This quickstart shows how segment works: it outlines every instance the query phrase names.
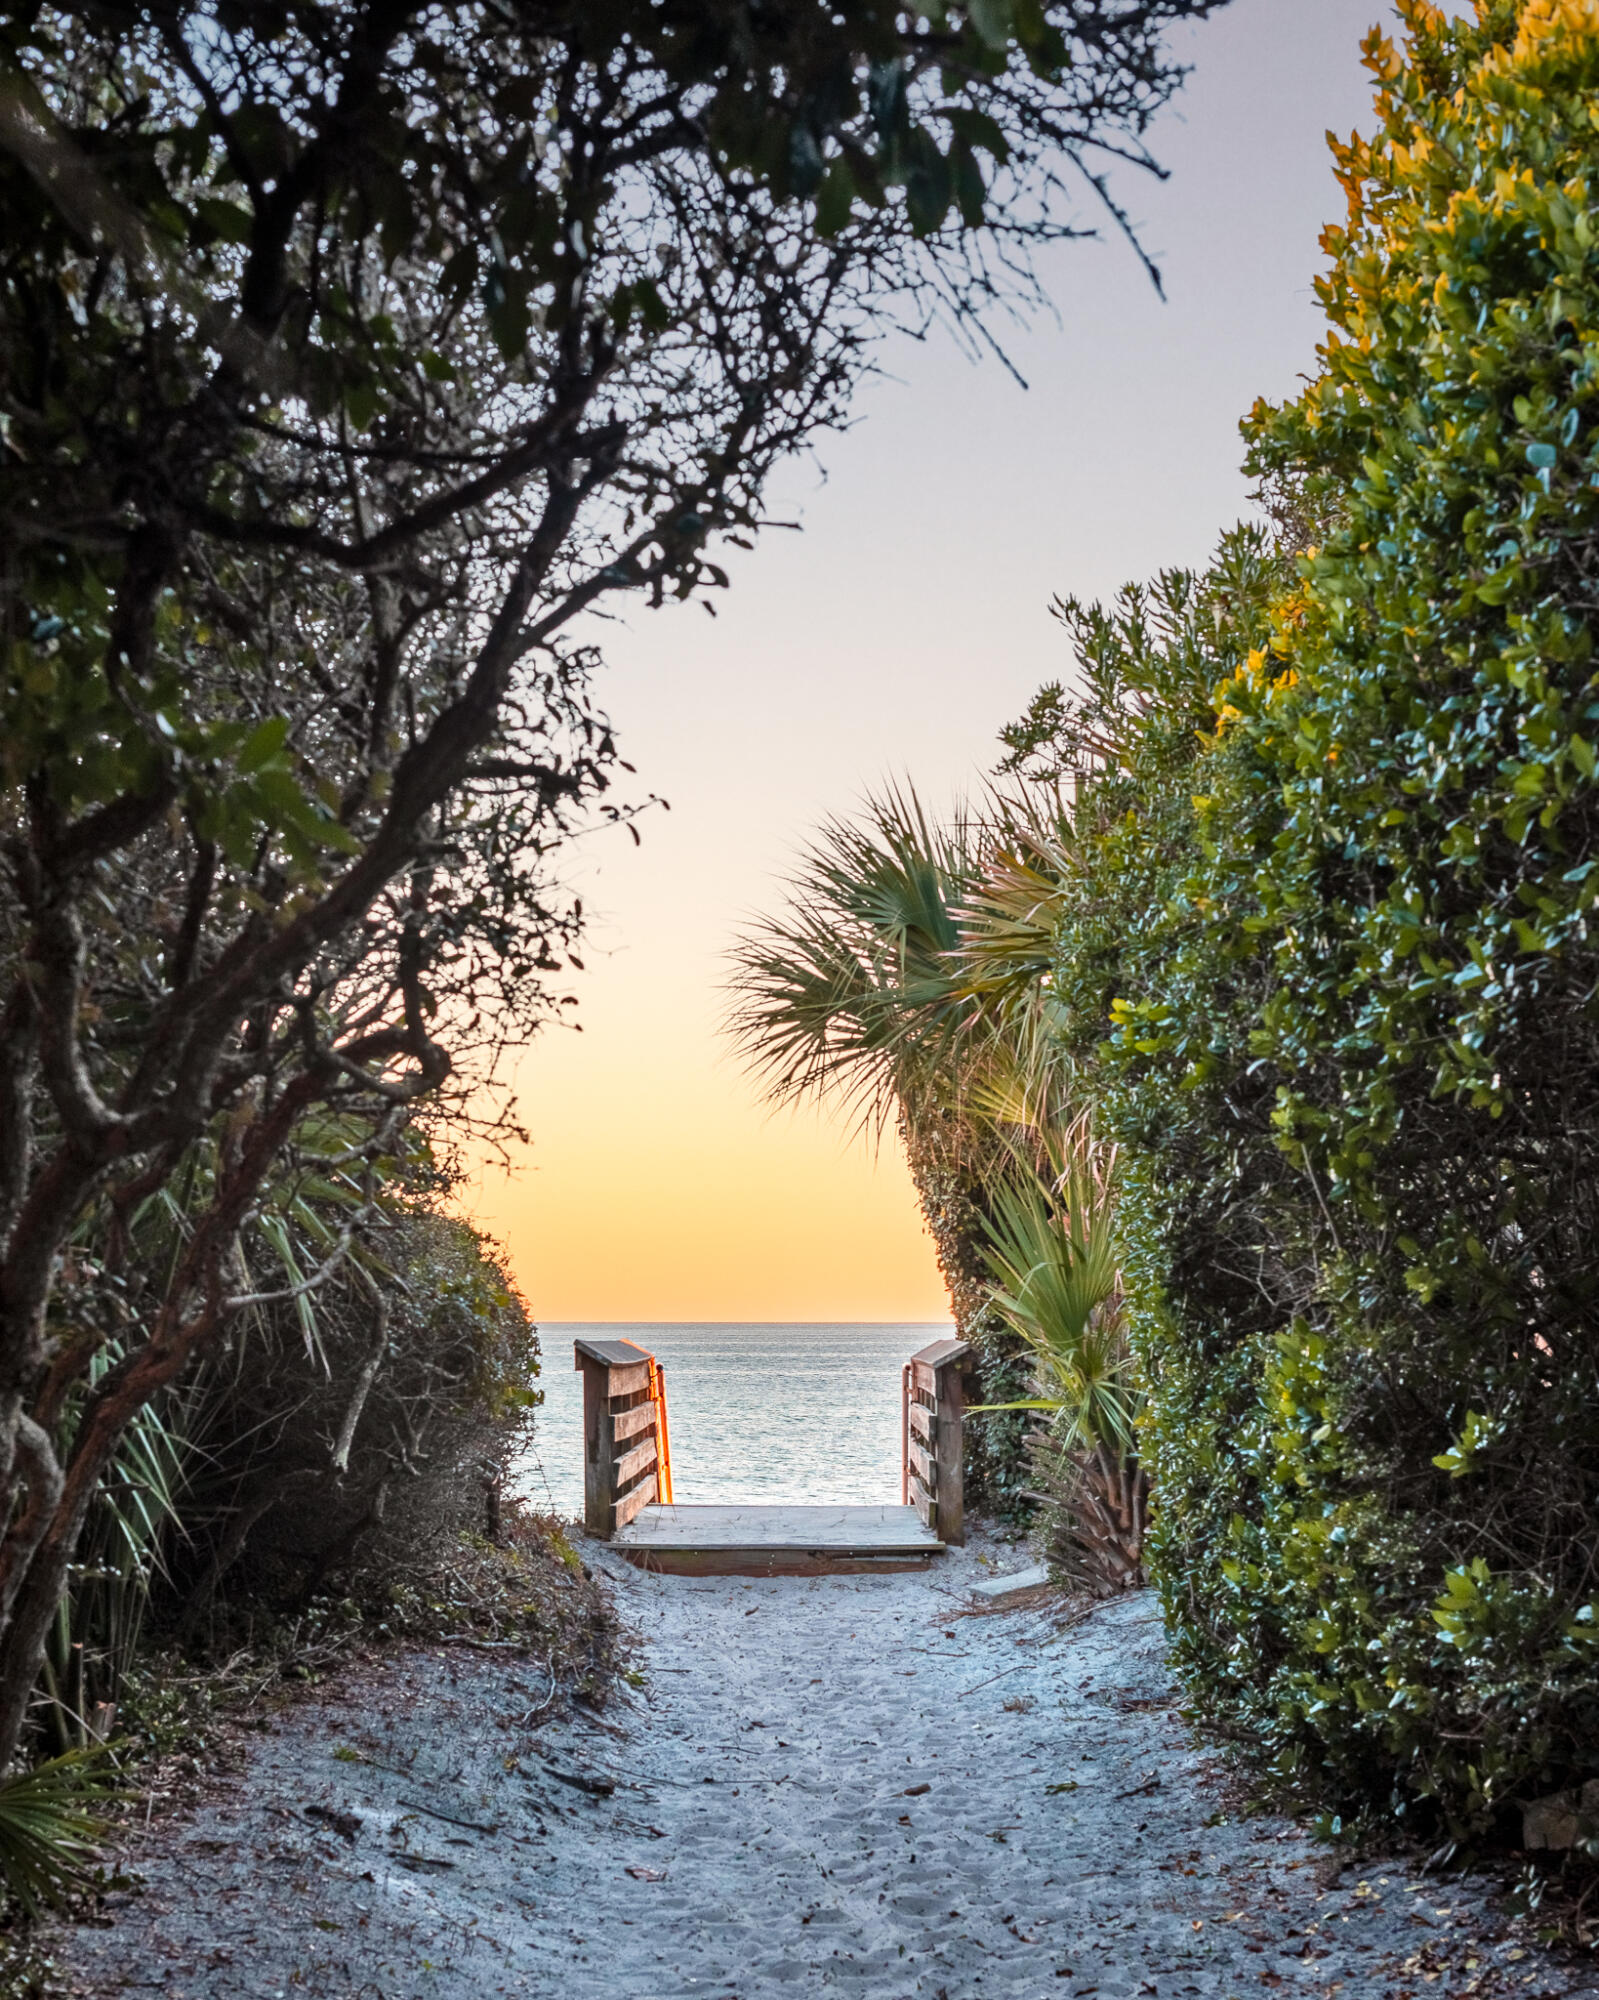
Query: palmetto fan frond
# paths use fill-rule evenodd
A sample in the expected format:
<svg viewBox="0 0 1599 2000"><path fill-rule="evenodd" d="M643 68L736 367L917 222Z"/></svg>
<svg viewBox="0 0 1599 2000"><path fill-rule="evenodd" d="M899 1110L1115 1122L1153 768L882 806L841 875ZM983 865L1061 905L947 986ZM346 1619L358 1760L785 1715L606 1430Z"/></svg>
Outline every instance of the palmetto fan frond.
<svg viewBox="0 0 1599 2000"><path fill-rule="evenodd" d="M867 798L859 818L828 820L804 853L790 882L787 912L754 926L734 947L729 1028L743 1055L779 1103L829 1095L849 1107L864 1127L877 1131L897 1112L907 1113L947 1081L945 1058L960 1030L964 1007L953 958L960 941L957 912L975 872L966 822L949 829L933 826L913 789L894 787Z"/></svg>
<svg viewBox="0 0 1599 2000"><path fill-rule="evenodd" d="M88 1884L105 1827L96 1810L118 1796L103 1747L79 1748L0 1779L0 1881L5 1897L33 1917L47 1907L59 1906Z"/></svg>
<svg viewBox="0 0 1599 2000"><path fill-rule="evenodd" d="M1076 861L1069 809L1057 793L1045 799L1033 795L995 800L982 867L967 893L961 913L961 962L964 989L983 1002L990 1012L1005 1019L1035 1003L1041 981L1047 983L1054 960L1057 911L1063 882L1075 871Z"/></svg>
<svg viewBox="0 0 1599 2000"><path fill-rule="evenodd" d="M1082 1108L1058 1028L1053 986L1056 917L1063 886L1077 864L1070 809L1061 795L1036 789L1018 796L992 798L986 815L981 859L959 911L961 937L956 972L968 1041L969 1100L974 1114L1017 1139L1026 1138L1036 1166L1043 1166L1042 1135L1073 1130Z"/></svg>
<svg viewBox="0 0 1599 2000"><path fill-rule="evenodd" d="M1138 1461L1138 1417L1143 1404L1123 1321L1111 1157L1095 1146L1085 1119L1062 1131L1047 1125L1038 1131L1033 1152L1013 1141L1012 1171L990 1192L987 1255L994 1307L1027 1343L1037 1361L1038 1395L1021 1406L1051 1415L1051 1428L1033 1442L1032 1459L1044 1498L1052 1503L1054 1557L1074 1580L1101 1593L1140 1581L1148 1479Z"/></svg>
<svg viewBox="0 0 1599 2000"><path fill-rule="evenodd" d="M1137 1405L1117 1300L1119 1285L1117 1248L1109 1199L1086 1167L1076 1160L1053 1188L1026 1170L993 1190L988 1260L995 1279L994 1304L1028 1342L1038 1360L1044 1399L1040 1404L1061 1414L1061 1442L1092 1449L1103 1444L1123 1454L1135 1450Z"/></svg>

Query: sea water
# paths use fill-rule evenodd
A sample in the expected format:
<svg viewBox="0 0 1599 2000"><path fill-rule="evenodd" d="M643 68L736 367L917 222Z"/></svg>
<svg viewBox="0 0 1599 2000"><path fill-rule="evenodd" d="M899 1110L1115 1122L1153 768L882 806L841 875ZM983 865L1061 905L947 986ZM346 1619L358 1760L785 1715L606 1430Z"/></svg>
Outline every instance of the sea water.
<svg viewBox="0 0 1599 2000"><path fill-rule="evenodd" d="M900 1502L901 1368L916 1350L951 1332L949 1323L541 1323L543 1403L536 1415L533 1448L521 1470L517 1488L536 1506L580 1518L583 1504L582 1378L573 1365L573 1339L629 1340L655 1354L664 1369L675 1500L682 1503L855 1504Z"/></svg>

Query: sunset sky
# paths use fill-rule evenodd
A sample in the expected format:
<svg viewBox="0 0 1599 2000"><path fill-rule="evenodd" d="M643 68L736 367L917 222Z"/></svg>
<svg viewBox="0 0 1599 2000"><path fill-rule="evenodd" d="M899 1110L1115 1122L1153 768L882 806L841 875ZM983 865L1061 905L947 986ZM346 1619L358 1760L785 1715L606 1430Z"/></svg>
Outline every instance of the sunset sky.
<svg viewBox="0 0 1599 2000"><path fill-rule="evenodd" d="M1319 228L1342 211L1322 135L1367 121L1370 92L1357 47L1381 0L1238 0L1182 41L1195 72L1154 138L1168 183L1123 174L1117 186L1166 280L1164 304L1119 239L1062 246L1047 268L1059 319L1006 335L1025 393L992 359L974 366L944 337L886 348L852 430L786 473L770 512L803 520L803 533L771 532L738 566L714 621L697 608L638 614L608 635L605 700L643 792L671 801L645 820L640 849L615 831L593 837L566 864L596 916L579 991L584 1033L551 1033L519 1065L520 1112L535 1138L507 1173L485 1168L467 1193L472 1214L504 1243L537 1318L556 1320L907 1320L944 1318L948 1307L903 1163L891 1138L880 1152L820 1111L771 1113L740 1071L719 1031L726 948L743 921L775 904L786 867L813 826L887 776L909 776L933 804L973 784L997 757L996 731L1068 663L1047 606L1054 594L1103 595L1164 565L1197 563L1247 503L1236 423L1256 396L1282 397L1311 365L1320 324L1312 289Z"/></svg>

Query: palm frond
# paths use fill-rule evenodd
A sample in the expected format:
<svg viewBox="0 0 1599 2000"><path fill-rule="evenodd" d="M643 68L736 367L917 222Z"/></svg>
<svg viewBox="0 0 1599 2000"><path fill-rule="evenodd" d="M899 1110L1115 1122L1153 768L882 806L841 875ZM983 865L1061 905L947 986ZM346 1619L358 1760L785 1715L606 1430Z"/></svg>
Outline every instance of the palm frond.
<svg viewBox="0 0 1599 2000"><path fill-rule="evenodd" d="M956 986L953 957L959 942L958 908L972 876L969 832L962 818L950 830L935 826L908 785L870 795L858 817L829 819L804 852L790 882L786 913L756 924L733 950L728 1026L734 1040L775 1101L830 1097L874 1130L912 1099L939 1086L951 1038L959 1033L963 1007Z"/></svg>
<svg viewBox="0 0 1599 2000"><path fill-rule="evenodd" d="M1039 1365L1042 1399L1060 1415L1062 1441L1129 1454L1135 1450L1139 1397L1132 1373L1119 1304L1119 1257L1108 1175L1087 1146L1067 1157L1061 1136L1047 1130L1042 1136L1049 1167L1043 1175L1013 1148L1014 1170L992 1189L985 1255L993 1278L993 1306L1031 1348Z"/></svg>
<svg viewBox="0 0 1599 2000"><path fill-rule="evenodd" d="M44 1907L58 1905L88 1882L105 1829L92 1808L116 1797L116 1788L104 1770L105 1750L99 1747L72 1750L0 1781L0 1880L8 1896L33 1916Z"/></svg>
<svg viewBox="0 0 1599 2000"><path fill-rule="evenodd" d="M993 800L995 822L981 871L965 898L960 914L960 951L965 989L1005 1015L1031 1006L1053 967L1059 907L1063 890L1079 866L1069 811L1058 795L1041 793Z"/></svg>

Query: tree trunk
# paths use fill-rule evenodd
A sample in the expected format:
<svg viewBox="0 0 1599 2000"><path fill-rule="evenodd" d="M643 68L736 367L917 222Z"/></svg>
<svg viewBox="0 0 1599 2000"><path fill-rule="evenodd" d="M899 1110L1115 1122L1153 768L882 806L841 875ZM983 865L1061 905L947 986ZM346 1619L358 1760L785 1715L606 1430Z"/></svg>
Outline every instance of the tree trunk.
<svg viewBox="0 0 1599 2000"><path fill-rule="evenodd" d="M1144 1581L1143 1554L1150 1487L1148 1474L1135 1458L1122 1456L1105 1445L1088 1448L1064 1447L1041 1425L1030 1438L1029 1455L1038 1497L1045 1505L1047 1554L1052 1564L1077 1586L1100 1598L1140 1587Z"/></svg>

